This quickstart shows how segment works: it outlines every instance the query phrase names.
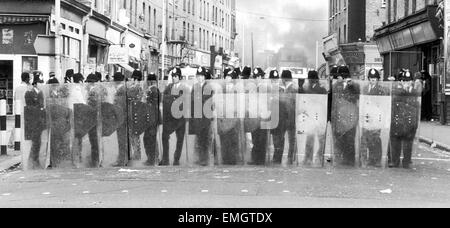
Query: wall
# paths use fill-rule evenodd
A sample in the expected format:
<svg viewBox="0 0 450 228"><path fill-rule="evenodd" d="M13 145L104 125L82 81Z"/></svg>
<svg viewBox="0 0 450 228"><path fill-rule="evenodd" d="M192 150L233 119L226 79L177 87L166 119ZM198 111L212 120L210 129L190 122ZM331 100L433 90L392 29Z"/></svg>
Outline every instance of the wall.
<svg viewBox="0 0 450 228"><path fill-rule="evenodd" d="M366 40L369 41L373 41L374 30L383 26L383 22L387 22L387 12L388 8L386 4L383 8L381 0L367 0L366 3Z"/></svg>
<svg viewBox="0 0 450 228"><path fill-rule="evenodd" d="M50 14L52 10L52 7L54 0L1 0L0 3L0 13L6 13L8 14L17 13L42 14Z"/></svg>

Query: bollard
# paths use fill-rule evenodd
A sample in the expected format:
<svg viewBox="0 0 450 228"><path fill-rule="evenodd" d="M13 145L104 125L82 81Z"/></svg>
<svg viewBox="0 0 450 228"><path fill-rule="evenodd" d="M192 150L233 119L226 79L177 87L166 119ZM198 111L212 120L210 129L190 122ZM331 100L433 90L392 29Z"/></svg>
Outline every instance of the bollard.
<svg viewBox="0 0 450 228"><path fill-rule="evenodd" d="M7 101L5 100L0 100L0 144L0 149L1 155L7 155L7 143L8 143L6 131L7 129Z"/></svg>
<svg viewBox="0 0 450 228"><path fill-rule="evenodd" d="M21 106L22 104L20 100L19 100L15 102L15 122L14 141L14 149L16 152L20 152L21 148L21 134L22 136L21 127L21 123L22 111Z"/></svg>

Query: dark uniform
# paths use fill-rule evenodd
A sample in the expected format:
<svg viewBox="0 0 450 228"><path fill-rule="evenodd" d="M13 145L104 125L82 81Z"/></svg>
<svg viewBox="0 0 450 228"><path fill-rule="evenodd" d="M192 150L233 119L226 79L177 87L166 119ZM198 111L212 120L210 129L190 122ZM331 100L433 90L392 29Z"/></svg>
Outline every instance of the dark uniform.
<svg viewBox="0 0 450 228"><path fill-rule="evenodd" d="M323 95L329 94L327 90L321 86L318 75L317 71L312 71L308 73L309 86L304 90L304 94L325 94ZM306 147L305 152L304 165L310 166L313 162L314 156L315 140L316 138L314 134L308 134L306 138ZM325 146L326 135L318 134L319 147L318 150L320 154L319 155L320 164L323 164L324 160Z"/></svg>
<svg viewBox="0 0 450 228"><path fill-rule="evenodd" d="M96 132L98 124L97 123L97 107L83 103L85 102L84 100L80 103L73 103L74 119L74 126L75 136L72 153L74 154L74 163L80 163L81 161L82 143L85 136L89 134L89 136L91 147L91 167L97 167L99 162L98 147L98 140L93 141L93 139L98 139ZM72 90L72 97L78 99L82 99L83 93L86 87L80 84L71 86ZM73 83L81 83L83 80L83 76L80 74L74 74L73 77ZM90 99L93 100L92 96Z"/></svg>
<svg viewBox="0 0 450 228"><path fill-rule="evenodd" d="M46 113L44 107L44 97L43 92L36 87L33 87L28 89L25 95L24 119L25 123L24 129L25 131L25 140L31 140L32 144L30 154L30 159L33 168L39 168L41 167L39 159L39 155L41 146L41 137L42 133L46 128Z"/></svg>
<svg viewBox="0 0 450 228"><path fill-rule="evenodd" d="M177 139L176 150L174 156L174 165L179 165L180 163L186 131L186 120L184 117L180 118L175 118L171 111L173 103L178 99L183 96L183 91L179 82L168 85L163 94L163 133L162 137L163 143L163 156L162 160L159 165L162 166L167 166L170 164L169 153L169 145L170 135L175 132ZM172 77L176 77L181 78L181 69L177 68L171 73ZM178 87L180 94L176 95L172 95L172 90Z"/></svg>
<svg viewBox="0 0 450 228"><path fill-rule="evenodd" d="M258 118L251 118L245 117L244 124L245 132L251 132L252 138L252 142L253 146L251 152L251 161L248 163L251 165L265 165L266 163L267 150L268 142L268 138L270 133L270 129L262 129L261 124L262 121L261 116L261 105L259 100L258 103L258 111L257 109ZM263 83L259 83L257 90L258 96L262 95L261 94L269 91L268 88L263 88L267 85ZM254 78L263 78L265 74L261 68L255 68L254 73ZM247 102L246 107L251 108L250 102L254 102L247 99L246 102ZM248 110L254 112L255 110Z"/></svg>
<svg viewBox="0 0 450 228"><path fill-rule="evenodd" d="M69 94L68 88L64 86L56 86L50 86L50 98L47 103L47 110L50 122L50 128L49 126L51 132L50 137L50 167L55 168L68 165L69 161L71 167L73 164L73 156L70 150L70 140L71 120L72 110L68 106L67 101Z"/></svg>
<svg viewBox="0 0 450 228"><path fill-rule="evenodd" d="M239 96L238 91L235 91L237 86L234 81L226 81L223 85L223 93L229 95L225 98L230 100L230 95L233 100L234 107L227 107L227 99L221 104L216 105L221 105L220 110L223 110L222 117L224 118L218 118L217 122L218 126L218 133L220 138L222 159L222 165L237 165L243 162L243 156L241 146L242 128L240 119L238 117L238 102ZM226 75L226 78L235 79L239 78L237 70L230 72ZM226 115L228 114L230 109L232 109L233 119Z"/></svg>
<svg viewBox="0 0 450 228"><path fill-rule="evenodd" d="M333 101L334 112L332 116L332 124L334 139L334 154L336 159L335 163L339 165L353 166L355 165L355 161L356 147L355 149L356 132L359 119L359 110L358 106L359 102L360 89L359 85L353 82L346 82L345 80L350 77L350 74L347 67L340 67L339 74L344 80L336 82L333 87Z"/></svg>
<svg viewBox="0 0 450 228"><path fill-rule="evenodd" d="M402 164L403 168L409 168L412 162L412 154L414 141L419 125L419 120L421 109L420 102L418 101L421 91L415 88L412 84L405 86L405 83L412 83L413 78L406 72L393 89L392 118L390 140L390 148L391 156L390 167L396 168L400 167L400 158L403 152L403 159Z"/></svg>
<svg viewBox="0 0 450 228"><path fill-rule="evenodd" d="M189 121L189 135L196 135L195 144L195 151L198 156L198 165L205 166L209 165L210 156L209 156L213 138L212 137L212 119L206 117L204 111L203 113L203 108L208 100L212 99L212 95L204 94L205 90L208 85L204 80L206 77L206 68L199 68L197 73L197 77L204 77L203 81L194 84L193 89L191 95L191 117L192 117Z"/></svg>
<svg viewBox="0 0 450 228"><path fill-rule="evenodd" d="M283 84L280 88L279 111L279 122L277 127L271 131L273 138L275 150L273 159L273 163L277 165L281 165L285 147L285 140L286 132L288 135L289 148L288 155L288 164L293 165L296 157L295 154L296 133L295 135L296 128L295 119L296 94L298 93L298 88L294 84L292 80L292 72L287 70L282 72L281 79L283 80L282 84Z"/></svg>
<svg viewBox="0 0 450 228"><path fill-rule="evenodd" d="M381 126L379 130L371 130L363 128L362 130L361 143L360 147L361 151L360 153L363 160L368 161L368 166L381 167L382 151ZM363 94L370 96L385 96L387 92L384 88L379 85L378 82L373 82L363 89ZM378 71L374 69L369 71L368 79L377 78L375 79L380 80L380 75ZM368 115L364 118L370 118L370 115L376 115L376 113L366 113L368 114L363 113L363 115Z"/></svg>
<svg viewBox="0 0 450 228"><path fill-rule="evenodd" d="M156 75L152 74L147 77L151 86L147 89L146 96L146 102L148 106L149 110L149 116L146 117L149 122L150 126L146 130L144 134L144 145L147 157L146 166L152 166L156 165L159 161L158 162L159 153L157 145L157 139L158 127L162 122L160 108L160 92L157 86L156 82Z"/></svg>
<svg viewBox="0 0 450 228"><path fill-rule="evenodd" d="M112 166L117 166L119 167L127 165L129 159L128 152L128 119L127 96L126 87L123 83L124 77L120 72L114 74L114 80L117 84L117 90L114 99L114 105L120 108L120 112L125 114L121 116L120 126L117 129L117 136L119 149L118 154L117 162Z"/></svg>

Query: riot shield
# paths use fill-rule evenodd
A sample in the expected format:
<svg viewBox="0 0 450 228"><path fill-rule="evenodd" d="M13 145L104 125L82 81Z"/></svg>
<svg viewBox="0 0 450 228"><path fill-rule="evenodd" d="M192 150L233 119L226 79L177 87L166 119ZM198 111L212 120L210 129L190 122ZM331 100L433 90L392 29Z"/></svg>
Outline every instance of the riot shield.
<svg viewBox="0 0 450 228"><path fill-rule="evenodd" d="M47 90L46 86L42 86L34 87L30 85L22 85L16 88L14 99L15 113L16 115L20 115L22 125L20 132L14 132L20 136L20 149L22 153L22 169L27 170L40 169L46 167L48 139L48 134L47 125L48 121L45 106L45 99Z"/></svg>
<svg viewBox="0 0 450 228"><path fill-rule="evenodd" d="M184 83L190 88L190 116L188 120L188 139L187 143L188 147L188 153L192 155L194 165L203 166L214 166L216 163L215 157L217 143L216 139L217 123L216 112L215 108L214 97L219 91L221 87L220 85L220 81L208 80L202 83L196 80L192 80Z"/></svg>
<svg viewBox="0 0 450 228"><path fill-rule="evenodd" d="M157 144L158 128L160 120L160 113L159 109L160 93L157 82L128 82L127 85L128 110L129 136L131 161L130 166L138 167L145 166L155 166L159 161L159 148Z"/></svg>
<svg viewBox="0 0 450 228"><path fill-rule="evenodd" d="M389 135L391 116L391 89L392 83L388 82L361 82L360 110L359 115L360 136L359 165L364 168L369 167L381 167L385 168L387 164L387 155L389 144Z"/></svg>
<svg viewBox="0 0 450 228"><path fill-rule="evenodd" d="M269 101L271 122L273 122L270 127L270 131L268 149L268 156L267 158L270 163L274 165L291 166L297 164L295 128L295 102L296 96L299 90L298 84L298 80L272 80L270 82Z"/></svg>
<svg viewBox="0 0 450 228"><path fill-rule="evenodd" d="M245 136L243 124L243 118L245 114L245 105L243 97L245 96L244 85L241 80L223 80L221 81L216 81L218 88L214 96L214 103L216 114L216 125L217 127L215 141L215 164L223 166L244 166L244 142Z"/></svg>
<svg viewBox="0 0 450 228"><path fill-rule="evenodd" d="M356 165L359 140L358 132L359 114L359 108L360 86L358 81L341 80L333 81L332 95L332 113L331 118L333 138L332 157L333 166L336 167L342 166L347 167L353 167Z"/></svg>
<svg viewBox="0 0 450 228"><path fill-rule="evenodd" d="M91 84L85 83L87 84L67 84L66 86L69 90L68 104L73 113L71 123L72 123L71 140L72 144L71 149L74 164L79 168L94 168L98 167L100 158L99 153L98 142L99 142L97 133L98 127L98 118L100 94L98 90L99 85Z"/></svg>
<svg viewBox="0 0 450 228"><path fill-rule="evenodd" d="M123 82L107 82L101 84L99 90L104 92L99 97L102 105L98 105L100 112L99 117L102 121L98 121L99 127L98 131L101 136L99 141L100 155L100 163L102 167L122 167L128 165L129 159L128 127L127 114L126 84Z"/></svg>
<svg viewBox="0 0 450 228"><path fill-rule="evenodd" d="M296 133L299 162L300 161L302 165L309 167L324 167L324 161L327 125L328 101L329 81L325 80L321 81L317 80L306 80L302 87L302 91L297 95L296 106Z"/></svg>
<svg viewBox="0 0 450 228"><path fill-rule="evenodd" d="M269 152L270 130L278 123L272 124L271 115L271 110L272 85L270 80L244 80L245 90L245 105L244 132L246 133L245 140L245 148L244 161L249 165L265 166L270 164Z"/></svg>
<svg viewBox="0 0 450 228"><path fill-rule="evenodd" d="M390 139L390 148L388 156L389 158L389 167L393 168L397 168L401 167L406 168L410 168L412 164L412 158L417 148L418 142L417 138L419 132L421 108L421 100L422 86L419 82L395 82L392 87L392 111Z"/></svg>
<svg viewBox="0 0 450 228"><path fill-rule="evenodd" d="M162 91L162 137L161 135L162 152L160 155L160 166L166 166L173 165L177 166L182 165L186 166L192 164L194 160L191 153L188 153L188 139L187 135L188 131L188 122L190 111L190 107L191 102L189 82L184 81L176 83L168 83L165 81L159 83L160 91Z"/></svg>
<svg viewBox="0 0 450 228"><path fill-rule="evenodd" d="M72 152L72 145L74 123L73 120L73 110L70 105L69 99L70 93L70 89L68 85L49 85L48 97L46 97L46 111L48 122L49 136L49 145L47 148L47 156L46 167L57 168L74 168L74 155Z"/></svg>

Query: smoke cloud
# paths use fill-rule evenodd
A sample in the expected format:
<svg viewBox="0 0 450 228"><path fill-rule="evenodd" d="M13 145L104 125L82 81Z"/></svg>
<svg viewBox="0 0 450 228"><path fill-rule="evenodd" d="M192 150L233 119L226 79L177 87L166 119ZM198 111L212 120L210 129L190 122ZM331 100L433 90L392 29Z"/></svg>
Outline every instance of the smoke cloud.
<svg viewBox="0 0 450 228"><path fill-rule="evenodd" d="M316 41L321 41L328 33L328 0L316 0L314 1L306 0L237 0L237 7L238 14L237 19L237 28L239 35L236 44L236 48L242 56L242 43L245 35L245 59L244 64L251 65L251 35L253 32L254 38L255 65L264 66L267 60L260 53L266 50L270 50L281 54L282 58L290 58L303 65L311 67L315 65L316 47ZM318 21L294 20L291 18L302 19L307 19L324 20ZM318 59L323 62L323 57Z"/></svg>

